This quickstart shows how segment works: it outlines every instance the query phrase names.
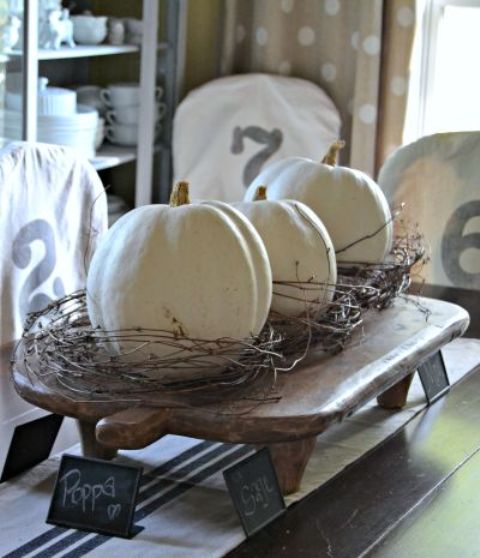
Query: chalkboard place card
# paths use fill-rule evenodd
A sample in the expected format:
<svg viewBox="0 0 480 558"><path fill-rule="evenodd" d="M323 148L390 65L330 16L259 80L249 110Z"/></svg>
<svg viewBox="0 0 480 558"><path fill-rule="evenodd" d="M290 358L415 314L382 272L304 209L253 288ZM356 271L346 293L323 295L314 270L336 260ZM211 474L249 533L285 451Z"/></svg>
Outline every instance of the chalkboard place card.
<svg viewBox="0 0 480 558"><path fill-rule="evenodd" d="M5 481L21 473L38 464L49 457L51 451L63 421L63 416L56 414L50 414L38 419L16 426L14 430L2 473L0 479L0 483Z"/></svg>
<svg viewBox="0 0 480 558"><path fill-rule="evenodd" d="M132 526L140 478L142 472L141 468L123 465L107 461L64 454L60 464L47 518L48 523L128 538L136 534L141 528Z"/></svg>
<svg viewBox="0 0 480 558"><path fill-rule="evenodd" d="M450 384L447 372L441 351L439 351L418 367L419 376L429 405L435 401L448 391L450 387Z"/></svg>
<svg viewBox="0 0 480 558"><path fill-rule="evenodd" d="M285 505L268 448L264 448L224 471L224 477L233 502L247 536L252 535L285 512Z"/></svg>

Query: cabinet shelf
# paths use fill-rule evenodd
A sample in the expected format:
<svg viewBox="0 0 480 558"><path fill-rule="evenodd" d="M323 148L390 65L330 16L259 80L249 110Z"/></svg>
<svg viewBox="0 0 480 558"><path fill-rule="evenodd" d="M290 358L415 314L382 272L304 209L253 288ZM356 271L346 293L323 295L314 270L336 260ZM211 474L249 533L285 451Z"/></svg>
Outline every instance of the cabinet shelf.
<svg viewBox="0 0 480 558"><path fill-rule="evenodd" d="M95 157L90 160L94 167L97 171L115 167L132 161L136 160L137 156L137 146L129 147L116 146L105 142L97 152Z"/></svg>
<svg viewBox="0 0 480 558"><path fill-rule="evenodd" d="M96 170L99 171L111 168L133 161L137 159L137 146L129 147L118 146L105 142L97 152L94 158L90 159L90 161ZM161 143L154 144L154 153L158 153L167 147Z"/></svg>
<svg viewBox="0 0 480 558"><path fill-rule="evenodd" d="M74 58L90 57L110 55L139 52L140 48L136 45L102 45L77 45L76 47L72 48L63 45L59 50L39 49L38 52L38 60L52 60ZM12 50L9 55L16 56L23 56L23 51L19 50Z"/></svg>
<svg viewBox="0 0 480 558"><path fill-rule="evenodd" d="M50 60L67 59L102 56L130 53L135 53L140 51L139 45L111 45L102 44L98 45L78 45L73 48L62 46L59 50L49 49L38 49L38 60ZM13 49L5 52L5 55L20 57L24 55L22 50ZM168 50L169 46L166 42L157 43L157 49L160 51Z"/></svg>

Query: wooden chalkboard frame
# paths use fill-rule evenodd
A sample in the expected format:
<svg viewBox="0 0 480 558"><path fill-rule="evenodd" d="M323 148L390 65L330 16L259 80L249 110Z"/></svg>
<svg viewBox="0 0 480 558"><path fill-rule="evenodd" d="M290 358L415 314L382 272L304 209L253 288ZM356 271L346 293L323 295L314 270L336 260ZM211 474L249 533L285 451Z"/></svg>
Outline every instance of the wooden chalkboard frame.
<svg viewBox="0 0 480 558"><path fill-rule="evenodd" d="M131 538L144 528L133 525L133 522L141 475L142 477L143 468L108 461L100 459L67 454L63 454L58 469L53 490L46 521L47 523L101 534L126 538ZM55 497L57 492L59 480L68 460L76 461L82 463L92 463L103 466L107 469L123 469L132 473L132 490L128 504L129 508L128 515L125 521L125 528L121 529L107 529L96 526L88 522L80 522L65 520L64 518L55 516Z"/></svg>
<svg viewBox="0 0 480 558"><path fill-rule="evenodd" d="M253 535L262 529L268 524L276 519L285 513L286 508L282 493L276 472L269 449L266 446L227 469L222 472L231 498L238 515L241 521L243 529L248 537ZM242 468L249 467L256 461L261 463L263 468L267 467L267 472L269 476L269 480L273 482L274 494L277 499L279 506L276 512L263 521L252 527L245 515L239 500L240 497L234 479L235 475L239 473Z"/></svg>
<svg viewBox="0 0 480 558"><path fill-rule="evenodd" d="M450 383L442 352L439 350L431 356L417 368L421 382L427 401L428 405L430 405L447 393L450 389ZM445 383L444 387L440 390L432 393L431 387L427 379L427 374L433 370L435 370L435 373L442 374Z"/></svg>

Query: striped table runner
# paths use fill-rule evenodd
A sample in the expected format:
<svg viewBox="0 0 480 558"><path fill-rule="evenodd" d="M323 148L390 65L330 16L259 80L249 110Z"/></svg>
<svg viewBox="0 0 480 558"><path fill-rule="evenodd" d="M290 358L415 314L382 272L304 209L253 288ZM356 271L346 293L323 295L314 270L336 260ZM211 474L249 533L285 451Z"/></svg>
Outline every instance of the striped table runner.
<svg viewBox="0 0 480 558"><path fill-rule="evenodd" d="M222 556L241 542L245 537L223 481L222 470L242 459L255 450L252 446L210 442L169 435L143 450L121 452L118 462L143 466L143 471L134 521L145 528L131 540L47 525L45 521L60 456L53 457L30 471L0 486L0 555L6 558L109 558L124 557L213 558ZM425 399L419 382L416 378L411 390L407 407L400 412L386 411L377 407L373 401L357 413L318 438L317 445L306 471L301 491L287 498L288 505L298 500L325 482L404 425L425 407ZM480 342L473 340L460 340L450 345L444 354L452 385L480 362ZM79 453L79 447L75 446L69 453Z"/></svg>

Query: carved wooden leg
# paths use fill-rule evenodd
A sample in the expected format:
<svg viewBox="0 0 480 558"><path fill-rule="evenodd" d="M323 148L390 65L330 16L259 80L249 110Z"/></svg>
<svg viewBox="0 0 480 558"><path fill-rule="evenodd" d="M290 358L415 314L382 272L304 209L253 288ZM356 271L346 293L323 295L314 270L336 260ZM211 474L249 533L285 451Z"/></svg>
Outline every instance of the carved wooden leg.
<svg viewBox="0 0 480 558"><path fill-rule="evenodd" d="M96 439L95 432L96 423L77 420L77 424L79 429L83 456L88 457L93 457L101 459L111 459L115 457L117 453L117 449L112 449L101 445Z"/></svg>
<svg viewBox="0 0 480 558"><path fill-rule="evenodd" d="M295 492L299 489L306 466L315 446L316 437L312 437L297 441L280 443L268 444L282 493L286 495Z"/></svg>
<svg viewBox="0 0 480 558"><path fill-rule="evenodd" d="M405 406L409 389L413 378L413 374L410 374L380 395L377 399L379 405L386 409L400 409Z"/></svg>

